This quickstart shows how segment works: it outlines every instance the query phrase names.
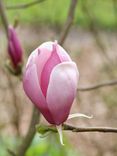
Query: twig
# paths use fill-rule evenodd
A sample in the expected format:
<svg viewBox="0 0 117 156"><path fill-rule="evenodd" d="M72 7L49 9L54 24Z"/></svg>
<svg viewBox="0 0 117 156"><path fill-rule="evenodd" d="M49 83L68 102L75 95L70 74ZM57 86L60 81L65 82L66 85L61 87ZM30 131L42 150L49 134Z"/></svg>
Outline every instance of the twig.
<svg viewBox="0 0 117 156"><path fill-rule="evenodd" d="M117 133L117 128L109 127L77 127L65 124L64 123L63 128L64 130L76 132L97 132L110 133Z"/></svg>
<svg viewBox="0 0 117 156"><path fill-rule="evenodd" d="M23 140L22 143L18 149L18 151L16 155L17 156L24 156L32 141L36 132L35 127L36 123L37 125L39 121L39 110L38 112L37 107L36 109L34 106L33 111L32 117L29 129L26 136Z"/></svg>
<svg viewBox="0 0 117 156"><path fill-rule="evenodd" d="M27 3L16 5L10 6L6 6L6 9L10 9L8 10L15 9L25 9L29 7L33 6L45 1L46 0L37 0Z"/></svg>
<svg viewBox="0 0 117 156"><path fill-rule="evenodd" d="M6 32L7 38L8 36L8 24L9 26L8 21L6 14L4 5L3 0L0 0L0 14L2 21L3 24Z"/></svg>
<svg viewBox="0 0 117 156"><path fill-rule="evenodd" d="M114 86L112 85L117 85L117 80L112 80L110 81L104 82L90 86L86 87L78 87L78 91L89 91L100 88L105 87Z"/></svg>
<svg viewBox="0 0 117 156"><path fill-rule="evenodd" d="M65 124L63 124L62 127L62 129L66 131L79 132L97 132L112 133L117 133L117 128L113 127L76 127L71 125ZM37 131L43 135L46 133L50 132L48 131L52 132L57 133L57 130L55 126L37 125L36 127Z"/></svg>
<svg viewBox="0 0 117 156"><path fill-rule="evenodd" d="M67 18L62 31L60 36L59 43L60 45L64 45L63 44L65 40L72 25L74 17L76 5L77 5L77 0L71 0L70 6L69 9Z"/></svg>

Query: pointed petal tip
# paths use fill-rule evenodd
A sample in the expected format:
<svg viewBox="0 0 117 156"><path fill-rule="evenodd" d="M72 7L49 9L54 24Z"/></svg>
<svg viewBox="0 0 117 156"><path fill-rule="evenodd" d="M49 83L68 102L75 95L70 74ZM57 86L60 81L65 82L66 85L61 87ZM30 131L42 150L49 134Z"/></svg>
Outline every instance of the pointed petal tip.
<svg viewBox="0 0 117 156"><path fill-rule="evenodd" d="M56 39L53 43L52 48L53 46L53 52L57 52L57 48L58 42Z"/></svg>

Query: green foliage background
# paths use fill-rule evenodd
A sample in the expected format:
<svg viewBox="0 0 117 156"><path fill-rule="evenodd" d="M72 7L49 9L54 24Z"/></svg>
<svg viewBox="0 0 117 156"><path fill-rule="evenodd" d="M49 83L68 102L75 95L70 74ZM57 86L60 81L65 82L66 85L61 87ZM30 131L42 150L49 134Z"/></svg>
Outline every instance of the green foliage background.
<svg viewBox="0 0 117 156"><path fill-rule="evenodd" d="M21 24L22 22L26 24L32 23L37 25L38 24L46 24L50 25L61 26L64 22L66 18L68 9L69 8L70 0L57 0L59 1L51 0L45 0L45 1L34 6L30 7L26 9L10 10L7 11L7 13L12 23L14 19L14 18L18 18L20 20ZM75 25L79 26L86 27L89 25L89 20L84 12L82 8L82 3L84 2L91 14L95 20L95 23L98 27L103 28L115 29L117 25L117 3L115 4L114 5L113 0L79 0L78 3L76 10L75 19L74 21ZM5 0L7 5L9 6L18 4L31 2L33 0L23 0L17 1L19 0L15 0L9 1L11 0Z"/></svg>
<svg viewBox="0 0 117 156"><path fill-rule="evenodd" d="M71 144L73 143L68 143L67 139L64 137L65 146L62 146L59 141L58 136L58 134L55 134L55 133L45 138L41 138L40 139L39 134L36 134L30 147L27 152L25 156L83 156L77 152L73 146L71 149ZM13 151L17 148L17 147L21 141L21 140L17 139L19 138L13 137L6 137L0 136L0 156L9 156L9 154L8 150Z"/></svg>

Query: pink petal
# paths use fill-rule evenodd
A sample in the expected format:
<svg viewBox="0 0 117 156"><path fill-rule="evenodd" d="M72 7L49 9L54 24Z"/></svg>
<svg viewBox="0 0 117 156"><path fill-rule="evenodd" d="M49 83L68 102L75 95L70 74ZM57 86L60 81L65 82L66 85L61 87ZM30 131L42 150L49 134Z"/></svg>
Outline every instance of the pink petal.
<svg viewBox="0 0 117 156"><path fill-rule="evenodd" d="M16 51L12 42L10 41L9 40L8 47L8 52L14 66L17 67L17 65L19 62Z"/></svg>
<svg viewBox="0 0 117 156"><path fill-rule="evenodd" d="M52 43L54 42L46 42L44 43L38 47L38 48L33 51L29 57L28 62L26 66L27 67L33 64L34 62L36 64L38 71L37 70L39 82L40 84L41 73L45 64L51 55L52 51L51 48L52 50Z"/></svg>
<svg viewBox="0 0 117 156"><path fill-rule="evenodd" d="M56 44L53 42L48 41L50 42L46 42L42 44L36 49L35 49L29 57L28 62L26 66L30 66L31 64L35 63L38 69L38 75L39 83L41 78L41 73L45 64L51 55L51 54L53 50L53 44ZM63 48L57 44L56 49L57 47L57 53L61 62L64 61L71 61L70 57L69 56Z"/></svg>
<svg viewBox="0 0 117 156"><path fill-rule="evenodd" d="M9 44L8 42L9 46L8 44L9 48L8 46L9 50L11 46L11 50L13 50L12 55L14 55L15 59L16 62L17 60L17 64L18 63L22 61L22 51L23 53L21 45L16 33L14 28L11 26L9 26Z"/></svg>
<svg viewBox="0 0 117 156"><path fill-rule="evenodd" d="M30 67L32 64L36 64L38 71L37 70L38 76L39 81L40 83L40 79L41 73L45 64L51 55L52 43L54 42L46 42L42 44L32 52L28 59L28 61L26 65L26 69L29 65Z"/></svg>
<svg viewBox="0 0 117 156"><path fill-rule="evenodd" d="M28 67L28 68L25 73L24 75L23 84L23 85L25 92L30 99L39 109L46 119L46 120L52 124L54 123L54 122L50 113L48 109L47 104L45 98L42 93L41 89L40 88L40 84L39 86L36 66L34 63L32 66Z"/></svg>
<svg viewBox="0 0 117 156"><path fill-rule="evenodd" d="M57 64L61 63L61 62L57 53L56 48L56 44L53 44L53 47L51 55L47 61L44 67L43 68L41 75L41 81L40 85L41 83L41 88L44 95L46 98L46 94L48 86L50 75L52 70Z"/></svg>
<svg viewBox="0 0 117 156"><path fill-rule="evenodd" d="M53 49L53 44L56 44L56 46L57 52L61 61L61 62L66 61L71 61L71 58L70 57L64 49L58 44L57 43L57 41L53 42L50 41L48 42L43 43L40 47L42 49L43 48L47 49L51 52Z"/></svg>
<svg viewBox="0 0 117 156"><path fill-rule="evenodd" d="M57 52L62 63L63 62L68 61L72 61L70 57L64 49L59 45L57 45Z"/></svg>
<svg viewBox="0 0 117 156"><path fill-rule="evenodd" d="M38 56L37 50L37 49L33 51L30 55L27 62L26 67L27 68L33 65L34 63L35 65L35 61L37 54Z"/></svg>
<svg viewBox="0 0 117 156"><path fill-rule="evenodd" d="M41 50L41 48L38 48L38 52L37 50L38 56L36 58L35 62L38 70L37 72L38 74L38 78L40 84L41 81L41 74L44 67L47 61L51 55L51 52L44 48Z"/></svg>
<svg viewBox="0 0 117 156"><path fill-rule="evenodd" d="M68 117L71 106L76 95L77 86L79 74L75 63L73 62L63 62L55 67L52 72L50 76L49 86L48 87L46 100L48 105L48 107L50 111L54 121L56 125L59 125L64 122L67 118Z"/></svg>
<svg viewBox="0 0 117 156"><path fill-rule="evenodd" d="M26 65L26 69L27 68L33 64L36 64L37 69L39 70L37 72L38 74L39 83L40 81L41 73L43 69L43 67L51 55L51 52L44 48L43 50L38 47L38 48L33 51L30 56L29 55L28 61Z"/></svg>

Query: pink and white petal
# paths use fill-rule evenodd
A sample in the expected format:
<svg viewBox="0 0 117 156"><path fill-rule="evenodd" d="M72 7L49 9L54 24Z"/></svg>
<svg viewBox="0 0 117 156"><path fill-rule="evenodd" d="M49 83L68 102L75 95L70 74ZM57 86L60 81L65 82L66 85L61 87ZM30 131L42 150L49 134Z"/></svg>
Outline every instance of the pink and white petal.
<svg viewBox="0 0 117 156"><path fill-rule="evenodd" d="M64 49L56 43L56 41L54 42L46 42L39 46L33 53L34 54L30 54L33 56L34 63L35 62L38 69L38 76L39 82L40 84L40 79L43 68L45 64L50 57L53 51L53 46L55 43L56 47L57 53L61 61L61 62L66 61L71 61L71 59ZM29 59L30 61L30 58Z"/></svg>
<svg viewBox="0 0 117 156"><path fill-rule="evenodd" d="M52 71L53 68L57 65L61 63L61 62L58 55L57 56L56 46L53 46L53 52L52 52L50 57L49 58L46 62L41 73L41 77L40 82L41 89L45 97L46 97L46 94L47 90L50 77L50 75Z"/></svg>
<svg viewBox="0 0 117 156"><path fill-rule="evenodd" d="M37 70L38 74L39 83L41 83L41 75L43 68L50 57L52 53L53 49L52 44L54 42L49 41L51 42L45 42L38 47L35 51L38 55L38 57L36 59L36 64L38 71Z"/></svg>
<svg viewBox="0 0 117 156"><path fill-rule="evenodd" d="M37 50L38 56L37 56L35 61L38 71L37 70L39 82L40 84L41 78L41 74L44 67L49 58L50 58L52 51L50 51L44 47L45 48L41 48L41 45Z"/></svg>
<svg viewBox="0 0 117 156"><path fill-rule="evenodd" d="M38 80L36 65L34 63L31 67L30 65L30 68L27 69L24 75L23 84L24 90L27 95L30 99L38 108L42 114L43 114L47 121L51 123L52 124L54 124L54 122L50 113L48 109L46 101L44 95L43 95L39 85Z"/></svg>
<svg viewBox="0 0 117 156"><path fill-rule="evenodd" d="M53 46L52 46L54 42L50 41L46 42L45 42L38 47L41 49L43 49L44 48L51 52L53 50Z"/></svg>
<svg viewBox="0 0 117 156"><path fill-rule="evenodd" d="M26 67L27 68L33 64L35 64L35 59L38 53L37 54L37 49L33 51L30 55L27 62Z"/></svg>
<svg viewBox="0 0 117 156"><path fill-rule="evenodd" d="M57 52L62 63L63 62L68 61L72 61L70 57L66 51L59 45L57 45L56 49L57 47Z"/></svg>
<svg viewBox="0 0 117 156"><path fill-rule="evenodd" d="M41 46L39 47L33 51L30 55L28 59L28 61L26 65L26 69L27 68L33 64L36 64L38 71L37 70L38 73L38 78L40 83L40 79L41 73L46 62L49 58L51 55L51 53L48 49L44 48L42 50Z"/></svg>
<svg viewBox="0 0 117 156"><path fill-rule="evenodd" d="M56 44L57 52L60 58L61 62L66 61L71 61L71 58L70 57L64 49L58 44L57 43L56 39L55 42L53 42L49 41L44 43L39 47L41 48L39 49L44 48L48 49L51 53L53 50L53 44Z"/></svg>
<svg viewBox="0 0 117 156"><path fill-rule="evenodd" d="M50 111L54 121L57 124L55 125L59 125L64 122L67 118L69 114L70 109L76 95L78 80L79 75L76 64L73 62L64 62L58 65L53 69L51 74L50 77L49 85L47 91L46 102L47 100L48 107Z"/></svg>

